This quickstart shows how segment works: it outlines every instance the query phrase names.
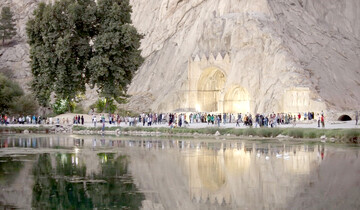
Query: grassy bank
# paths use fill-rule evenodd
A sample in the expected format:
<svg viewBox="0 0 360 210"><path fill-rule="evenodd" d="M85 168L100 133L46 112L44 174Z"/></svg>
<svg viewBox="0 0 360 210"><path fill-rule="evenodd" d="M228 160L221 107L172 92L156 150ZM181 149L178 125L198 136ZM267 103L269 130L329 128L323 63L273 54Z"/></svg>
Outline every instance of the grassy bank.
<svg viewBox="0 0 360 210"><path fill-rule="evenodd" d="M334 138L341 141L346 142L358 143L360 140L360 129L326 129L304 128L249 128L245 129L227 128L219 128L215 127L207 128L175 128L171 129L166 127L159 128L151 127L106 127L105 131L114 131L119 129L123 132L157 132L167 135L180 134L189 134L214 135L218 130L221 135L225 135L229 134L235 136L242 136L265 137L269 138L272 137L276 137L280 135L296 138L315 139L325 136L328 138ZM26 129L31 133L54 133L54 128L42 126L36 127L37 126L29 127L21 126L17 127L1 126L0 129L0 133L23 133ZM73 126L72 131L79 131L86 130L95 131L101 131L101 127L95 127Z"/></svg>
<svg viewBox="0 0 360 210"><path fill-rule="evenodd" d="M0 129L0 133L22 133L26 130L27 130L31 133L49 133L53 130L49 127L39 126L21 126L17 127L9 126L1 126Z"/></svg>
<svg viewBox="0 0 360 210"><path fill-rule="evenodd" d="M114 131L118 129L124 132L132 132L136 131L151 132L159 132L165 134L209 134L214 135L218 130L221 135L225 135L229 134L237 136L247 136L270 137L276 137L280 135L296 138L300 138L315 139L325 135L328 138L333 138L350 142L360 140L360 129L324 129L302 128L256 128L258 129L250 128L246 129L224 128L200 128L196 129L190 128L175 128L173 129L167 128L139 127L108 127L104 130L110 131ZM73 129L75 131L88 130L96 131L100 131L102 129L99 127L93 127L89 128L80 126L74 126Z"/></svg>

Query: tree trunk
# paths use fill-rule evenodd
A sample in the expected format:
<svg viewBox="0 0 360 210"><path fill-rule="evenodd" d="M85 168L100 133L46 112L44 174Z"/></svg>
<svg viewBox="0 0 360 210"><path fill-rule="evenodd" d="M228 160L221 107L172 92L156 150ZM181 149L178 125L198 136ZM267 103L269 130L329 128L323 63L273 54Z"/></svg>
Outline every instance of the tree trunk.
<svg viewBox="0 0 360 210"><path fill-rule="evenodd" d="M105 108L104 109L106 114L107 110L108 102L108 98L105 98Z"/></svg>

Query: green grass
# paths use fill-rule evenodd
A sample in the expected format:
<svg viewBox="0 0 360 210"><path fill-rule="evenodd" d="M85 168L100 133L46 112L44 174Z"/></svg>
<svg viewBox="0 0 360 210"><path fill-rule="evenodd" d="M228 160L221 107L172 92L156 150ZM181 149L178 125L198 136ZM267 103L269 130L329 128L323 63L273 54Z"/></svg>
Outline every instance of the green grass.
<svg viewBox="0 0 360 210"><path fill-rule="evenodd" d="M43 133L43 132L47 133L51 132L51 128L42 126L36 127L35 126L31 127L17 127L1 126L0 129L0 133L8 133L6 132L15 133L21 133L27 130L31 133Z"/></svg>
<svg viewBox="0 0 360 210"><path fill-rule="evenodd" d="M230 134L237 136L249 136L264 137L268 138L273 137L276 138L279 134L295 138L317 139L324 135L328 138L334 138L343 142L347 142L356 143L360 140L360 129L326 129L304 128L249 128L245 129L229 128L219 128L215 127L205 128L175 128L171 129L167 127L156 128L154 127L105 127L105 131L114 131L118 129L125 132L133 132L137 131L146 132L159 132L163 134L167 134L171 135L176 134L195 134L214 135L218 130L221 135L225 135ZM38 127L10 127L2 126L0 129L0 133L8 132L17 133L21 133L25 130L29 130L31 134L32 133L46 132L47 133L51 132L51 128L42 126ZM100 127L94 127L74 126L73 131L89 130L92 131L100 131L103 129Z"/></svg>
<svg viewBox="0 0 360 210"><path fill-rule="evenodd" d="M106 127L105 130L108 131L112 131L118 129L126 132L133 131L154 132L158 132L166 134L192 134L196 133L201 134L207 134L214 135L218 130L221 135L231 134L237 136L246 136L271 137L277 137L279 134L295 138L303 138L312 139L319 138L324 135L328 138L334 138L343 140L356 138L360 137L360 129L324 129L302 128L250 128L246 129L226 128L219 128L215 127L207 128L199 128L195 129L191 128L173 128L173 129L162 127L163 128L145 127ZM85 130L90 130L97 131L101 130L101 127L90 127L88 128L80 126L74 126L73 129L74 131Z"/></svg>

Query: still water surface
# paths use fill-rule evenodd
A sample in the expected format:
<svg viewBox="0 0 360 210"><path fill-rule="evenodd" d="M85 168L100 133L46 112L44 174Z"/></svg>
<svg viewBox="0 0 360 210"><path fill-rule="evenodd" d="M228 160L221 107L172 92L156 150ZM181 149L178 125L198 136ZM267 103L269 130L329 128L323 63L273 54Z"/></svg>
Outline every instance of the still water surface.
<svg viewBox="0 0 360 210"><path fill-rule="evenodd" d="M241 140L222 141L206 140L139 138L120 138L93 136L0 136L0 208L41 209L360 209L360 147L341 145L314 144L272 140L253 141Z"/></svg>

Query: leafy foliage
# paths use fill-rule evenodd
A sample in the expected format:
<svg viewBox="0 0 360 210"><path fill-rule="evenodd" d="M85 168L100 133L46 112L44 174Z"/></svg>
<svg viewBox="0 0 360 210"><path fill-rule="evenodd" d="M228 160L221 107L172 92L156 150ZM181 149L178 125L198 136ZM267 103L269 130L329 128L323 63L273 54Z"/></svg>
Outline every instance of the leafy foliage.
<svg viewBox="0 0 360 210"><path fill-rule="evenodd" d="M25 116L28 115L32 115L37 112L37 111L39 107L37 102L34 96L30 94L26 94L26 95L21 96L13 100L11 104L11 113L13 114L17 114Z"/></svg>
<svg viewBox="0 0 360 210"><path fill-rule="evenodd" d="M53 105L52 106L54 113L58 114L62 114L68 111L69 109L69 104L68 100L61 99L57 99Z"/></svg>
<svg viewBox="0 0 360 210"><path fill-rule="evenodd" d="M89 69L91 73L90 83L92 86L97 85L101 91L102 95L107 98L112 97L119 101L124 95L127 85L130 84L132 78L135 72L143 61L142 57L140 55L140 40L142 37L131 24L131 15L130 17L131 8L128 0L101 0L99 3L96 15L100 26L96 28L98 34L94 42L94 53L89 63Z"/></svg>
<svg viewBox="0 0 360 210"><path fill-rule="evenodd" d="M21 88L17 83L13 82L6 77L4 75L0 74L0 113L9 113L12 106L13 101L24 94L23 90Z"/></svg>
<svg viewBox="0 0 360 210"><path fill-rule="evenodd" d="M58 98L71 101L80 93L84 93L86 83L92 88L97 87L101 95L108 99L113 98L120 102L126 97L127 86L131 81L135 72L143 61L139 49L141 36L131 24L131 7L128 0L97 0L83 0L79 1L67 0L61 0L51 4L40 3L38 7L34 12L34 17L27 22L27 34L29 39L31 66L33 77L32 88L41 105L48 105L52 92Z"/></svg>
<svg viewBox="0 0 360 210"><path fill-rule="evenodd" d="M6 39L10 39L16 35L16 32L15 21L13 17L13 13L11 12L10 7L3 7L1 11L0 26L0 39L2 39L2 44L4 44L5 40Z"/></svg>
<svg viewBox="0 0 360 210"><path fill-rule="evenodd" d="M117 106L115 104L113 99L99 99L89 108L96 108L96 110L98 113L105 112L109 113L113 113L117 110Z"/></svg>

